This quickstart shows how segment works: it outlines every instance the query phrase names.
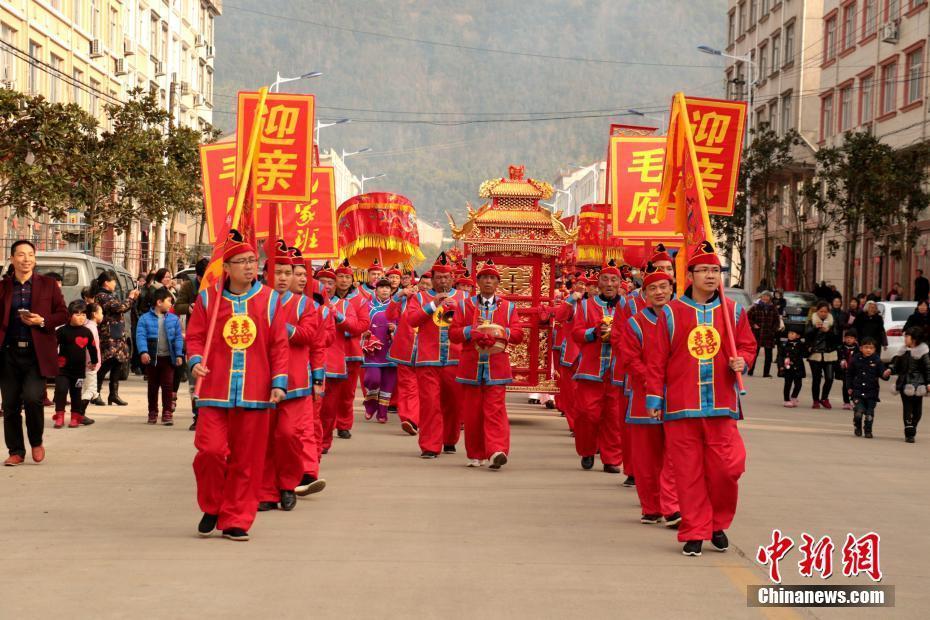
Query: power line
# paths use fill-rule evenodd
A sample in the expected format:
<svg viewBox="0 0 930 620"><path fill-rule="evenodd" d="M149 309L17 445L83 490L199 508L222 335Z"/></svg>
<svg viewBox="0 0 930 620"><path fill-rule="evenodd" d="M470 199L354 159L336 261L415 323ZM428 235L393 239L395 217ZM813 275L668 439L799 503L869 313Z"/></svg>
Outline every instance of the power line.
<svg viewBox="0 0 930 620"><path fill-rule="evenodd" d="M569 56L565 56L491 48L423 39L386 33L364 30L320 22L313 20L298 18L292 15L281 15L224 3L224 9L232 9L265 17L287 21L293 23L302 23L328 29L351 33L359 35L406 41L407 42L470 51L552 60L615 65L656 67L718 69L716 65L704 65L673 63L657 63Z"/></svg>

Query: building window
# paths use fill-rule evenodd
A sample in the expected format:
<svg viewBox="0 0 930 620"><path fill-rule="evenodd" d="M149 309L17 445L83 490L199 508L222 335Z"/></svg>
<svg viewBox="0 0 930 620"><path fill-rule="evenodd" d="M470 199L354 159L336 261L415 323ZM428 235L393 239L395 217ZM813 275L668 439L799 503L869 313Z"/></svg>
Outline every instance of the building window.
<svg viewBox="0 0 930 620"><path fill-rule="evenodd" d="M759 47L758 61L759 73L760 79L764 79L767 74L767 62L768 54L767 45L764 44Z"/></svg>
<svg viewBox="0 0 930 620"><path fill-rule="evenodd" d="M161 47L160 60L167 66L169 55L168 56L169 37L168 24L164 20L161 24L161 37L160 41Z"/></svg>
<svg viewBox="0 0 930 620"><path fill-rule="evenodd" d="M727 40L728 44L728 47L734 45L735 39L735 12L731 11L728 15L728 36Z"/></svg>
<svg viewBox="0 0 930 620"><path fill-rule="evenodd" d="M100 23L100 4L101 0L91 0L91 34L94 39L99 39Z"/></svg>
<svg viewBox="0 0 930 620"><path fill-rule="evenodd" d="M792 118L791 114L792 108L792 96L790 92L789 93L783 94L781 98L781 135L786 135L789 130L792 129Z"/></svg>
<svg viewBox="0 0 930 620"><path fill-rule="evenodd" d="M42 56L42 49L40 45L33 41L29 41L29 55L32 60L29 64L28 81L28 94L33 95L39 94L41 75L40 77L38 66Z"/></svg>
<svg viewBox="0 0 930 620"><path fill-rule="evenodd" d="M738 32L739 36L743 36L746 30L746 4L744 0L739 3L738 8Z"/></svg>
<svg viewBox="0 0 930 620"><path fill-rule="evenodd" d="M907 54L906 61L905 105L919 101L922 97L923 91L923 77L922 73L924 49L922 47Z"/></svg>
<svg viewBox="0 0 930 620"><path fill-rule="evenodd" d="M751 27L755 26L757 19L757 14L758 0L750 0L749 25Z"/></svg>
<svg viewBox="0 0 930 620"><path fill-rule="evenodd" d="M50 77L50 81L49 100L53 103L61 103L61 93L60 76L63 69L63 59L52 54L50 57L51 72Z"/></svg>
<svg viewBox="0 0 930 620"><path fill-rule="evenodd" d="M773 73L777 72L778 68L778 64L777 60L780 56L780 43L781 39L780 34L775 33L771 38L771 56L772 60L771 67L771 72Z"/></svg>
<svg viewBox="0 0 930 620"><path fill-rule="evenodd" d="M824 32L824 61L826 62L835 59L836 53L836 17L832 16L825 21Z"/></svg>
<svg viewBox="0 0 930 620"><path fill-rule="evenodd" d="M844 7L843 12L842 39L843 44L842 47L843 51L853 48L855 44L855 31L856 3L852 3Z"/></svg>
<svg viewBox="0 0 930 620"><path fill-rule="evenodd" d="M734 94L733 73L732 69L728 69L726 73L726 100L735 100Z"/></svg>
<svg viewBox="0 0 930 620"><path fill-rule="evenodd" d="M11 48L6 45L0 45L0 78L6 84L10 84L16 81L16 69L15 58L12 53ZM0 23L0 40L11 46L15 46L16 31L5 23Z"/></svg>
<svg viewBox="0 0 930 620"><path fill-rule="evenodd" d="M910 10L914 10L926 4L927 0L910 0Z"/></svg>
<svg viewBox="0 0 930 620"><path fill-rule="evenodd" d="M763 16L768 14L769 10L770 0L761 0L760 16Z"/></svg>
<svg viewBox="0 0 930 620"><path fill-rule="evenodd" d="M111 8L110 12L109 35L109 44L111 52L121 55L122 50L118 50L119 32L119 27L118 12L116 8Z"/></svg>
<svg viewBox="0 0 930 620"><path fill-rule="evenodd" d="M83 73L77 69L73 69L72 75L73 79L72 102L82 107L83 102L82 95L83 91L82 89Z"/></svg>
<svg viewBox="0 0 930 620"><path fill-rule="evenodd" d="M822 98L821 107L821 140L825 140L829 138L833 135L833 96L830 94Z"/></svg>
<svg viewBox="0 0 930 620"><path fill-rule="evenodd" d="M840 131L848 131L852 126L852 85L841 88L840 92L839 103L839 121Z"/></svg>
<svg viewBox="0 0 930 620"><path fill-rule="evenodd" d="M793 61L794 54L793 50L794 44L794 34L795 26L793 22L786 25L784 29L784 60L783 64L786 65Z"/></svg>
<svg viewBox="0 0 930 620"><path fill-rule="evenodd" d="M769 128L777 134L779 132L778 115L777 111L778 109L778 101L776 97L768 106L768 112Z"/></svg>
<svg viewBox="0 0 930 620"><path fill-rule="evenodd" d="M90 81L90 107L89 111L92 116L97 117L98 111L98 93L100 89L100 83L92 78Z"/></svg>
<svg viewBox="0 0 930 620"><path fill-rule="evenodd" d="M83 5L83 0L72 0L72 21L77 27L81 27L83 19Z"/></svg>
<svg viewBox="0 0 930 620"><path fill-rule="evenodd" d="M859 114L860 120L860 124L865 124L871 122L873 113L874 87L874 77L871 73L860 78L860 110Z"/></svg>
<svg viewBox="0 0 930 620"><path fill-rule="evenodd" d="M883 115L895 111L896 96L897 62L893 61L883 66L881 72L881 101L880 114Z"/></svg>
<svg viewBox="0 0 930 620"><path fill-rule="evenodd" d="M745 92L746 93L745 87L747 83L745 79L744 70L742 63L738 63L736 66L736 76L734 83L737 100L746 100Z"/></svg>
<svg viewBox="0 0 930 620"><path fill-rule="evenodd" d="M885 21L888 21L896 19L899 17L899 0L885 0Z"/></svg>
<svg viewBox="0 0 930 620"><path fill-rule="evenodd" d="M863 13L863 27L862 34L863 38L873 35L876 31L876 0L863 0L862 15Z"/></svg>

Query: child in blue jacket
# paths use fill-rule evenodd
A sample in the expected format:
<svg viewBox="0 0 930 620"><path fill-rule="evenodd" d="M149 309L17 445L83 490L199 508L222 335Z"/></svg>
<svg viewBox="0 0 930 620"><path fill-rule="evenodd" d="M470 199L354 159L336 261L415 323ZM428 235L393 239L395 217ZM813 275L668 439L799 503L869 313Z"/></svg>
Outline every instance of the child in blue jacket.
<svg viewBox="0 0 930 620"><path fill-rule="evenodd" d="M166 288L159 288L152 295L153 307L139 318L136 334L141 363L145 366L148 385L148 424L156 424L158 420L158 392L160 387L162 394L162 423L167 426L173 425L172 393L176 366L183 364L184 342L180 321L177 315L170 312L173 302L170 291Z"/></svg>

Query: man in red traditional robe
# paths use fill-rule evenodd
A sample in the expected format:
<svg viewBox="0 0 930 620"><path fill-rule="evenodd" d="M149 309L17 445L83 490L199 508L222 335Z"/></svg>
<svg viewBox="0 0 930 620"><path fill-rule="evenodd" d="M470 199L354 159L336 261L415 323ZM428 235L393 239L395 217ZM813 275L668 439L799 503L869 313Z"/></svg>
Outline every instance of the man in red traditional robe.
<svg viewBox="0 0 930 620"><path fill-rule="evenodd" d="M356 319L355 328L347 325L345 331L339 330L345 339L344 346L347 375L345 381L341 384L340 399L337 412L336 425L337 436L342 439L349 439L354 422L354 401L357 389L360 384L362 372L361 366L364 360L361 344L361 336L370 328L369 303L370 298L360 291L354 284L354 273L347 259L336 270L335 296L330 300L333 304L341 299L353 308ZM369 268L368 274L384 274L377 262Z"/></svg>
<svg viewBox="0 0 930 620"><path fill-rule="evenodd" d="M462 426L461 405L455 367L459 364L460 345L449 340L448 331L454 311L442 308L446 300L457 301L465 297L462 291L452 291L453 275L453 266L448 260L442 252L431 270L433 289L422 291L410 299L406 315L407 322L417 331L417 351L416 364L420 406L419 443L422 458L435 459L441 450L445 453L455 453Z"/></svg>
<svg viewBox="0 0 930 620"><path fill-rule="evenodd" d="M505 348L497 350L494 345L515 345L523 341L523 332L513 303L496 295L501 275L490 258L476 275L480 294L447 303L443 307L454 304L456 309L449 335L451 341L463 345L456 379L460 384L465 427L465 444L469 467L478 467L488 460L490 469L498 470L508 462L510 451L510 430L506 407L506 385L512 382L510 358Z"/></svg>
<svg viewBox="0 0 930 620"><path fill-rule="evenodd" d="M198 393L199 414L194 443L197 450L193 465L197 482L198 502L204 514L198 527L200 536L208 536L218 527L227 539L246 542L255 517L268 437L270 410L285 399L287 386L288 348L285 317L279 308L279 294L256 280L258 260L255 248L244 242L238 231L232 230L226 243L223 259L224 282L221 296L212 288L201 291L195 303L188 326L186 343L192 375L203 380ZM210 324L215 304L216 324Z"/></svg>
<svg viewBox="0 0 930 620"><path fill-rule="evenodd" d="M614 384L615 353L610 343L610 330L619 302L620 271L612 259L598 277L599 294L588 297L580 302L573 320L572 337L579 346L579 357L577 370L575 374L575 397L576 409L574 426L576 451L581 458L582 469L590 470L594 466L595 454L599 452L604 472L618 474L622 460L622 432L618 404L623 389Z"/></svg>
<svg viewBox="0 0 930 620"><path fill-rule="evenodd" d="M669 452L665 448L665 437L661 416L657 418L649 415L648 410L657 407L656 399L650 400L650 394L659 397L664 396L664 386L651 383L656 378L646 371L652 345L660 335L659 319L667 313L666 305L672 296L672 279L670 275L657 269L651 262L646 266L641 292L647 305L623 322L616 322L612 329L612 342L626 368L627 409L624 413L628 435L624 437L624 460L629 461L631 451L636 461L636 488L642 508L641 522L645 524L659 523L664 517L667 527L676 527L681 521Z"/></svg>
<svg viewBox="0 0 930 620"><path fill-rule="evenodd" d="M648 365L652 385L666 385L665 399L653 398L650 416L664 415L666 447L670 451L683 521L679 526L678 539L684 543L683 554L691 556L701 556L702 542L709 539L715 551L726 551L729 543L725 533L735 514L738 495L738 481L745 468L745 448L735 422L742 416L735 373L743 373L751 364L756 354L756 344L744 309L729 299L723 308L718 290L721 282L720 260L711 244L705 240L688 260L690 285L683 296L668 303L670 317L664 320ZM722 339L727 338L724 313L729 316L736 352L730 356Z"/></svg>

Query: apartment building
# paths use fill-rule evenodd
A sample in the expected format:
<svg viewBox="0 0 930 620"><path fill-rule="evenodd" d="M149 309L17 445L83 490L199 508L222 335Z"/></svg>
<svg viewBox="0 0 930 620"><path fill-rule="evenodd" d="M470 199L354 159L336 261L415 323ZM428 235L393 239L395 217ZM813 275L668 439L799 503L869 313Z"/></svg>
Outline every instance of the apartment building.
<svg viewBox="0 0 930 620"><path fill-rule="evenodd" d="M725 53L729 56L725 70L727 99L751 101L748 123L755 130L766 125L781 136L793 129L801 135L804 143L793 152L794 164L784 171L768 189L770 195L777 197L780 205L767 221L768 232L756 225L753 231L753 282L744 285L753 291L763 278L769 287L777 284L797 289L801 284L788 277L789 263L782 260L784 247L791 248L803 233L804 225L798 226L795 207L802 184L811 176L818 138L819 108L816 95L820 87L823 0L729 0L727 16L727 42ZM813 273L820 257L808 256L807 273ZM774 274L776 282L768 281L766 273Z"/></svg>
<svg viewBox="0 0 930 620"><path fill-rule="evenodd" d="M563 219L577 215L584 204L604 202L607 178L606 171L606 160L602 160L583 167L572 165L565 172L561 172L554 182L555 193L552 199L553 210L561 210Z"/></svg>
<svg viewBox="0 0 930 620"><path fill-rule="evenodd" d="M76 103L94 115L106 126L104 104L124 101L136 86L156 93L162 106L172 112L177 123L201 129L212 123L213 93L214 19L222 13L222 0L0 0L0 77L5 87L44 97L53 102ZM101 255L135 270L163 264L171 243L177 248L187 245L188 227L196 224L181 214L172 230L143 221L122 235L107 230L98 249ZM0 238L22 235L28 229L41 248L70 247L63 239L62 229L72 230L81 227L80 216L63 223L37 222L0 213Z"/></svg>
<svg viewBox="0 0 930 620"><path fill-rule="evenodd" d="M822 24L823 50L820 58L821 86L817 94L819 106L818 144L834 146L841 144L845 131L868 131L895 149L905 149L927 139L927 41L930 34L930 11L926 0L825 0ZM894 282L899 282L909 289L913 279L913 270L919 267L930 274L930 219L927 215L918 225L921 235L911 255L899 260L882 252L879 238L863 230L857 255L826 263L824 277L839 284L843 279L844 264L853 268L856 292L878 289L887 291Z"/></svg>

